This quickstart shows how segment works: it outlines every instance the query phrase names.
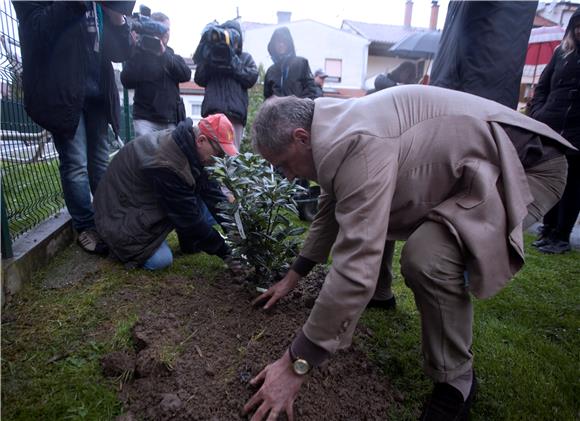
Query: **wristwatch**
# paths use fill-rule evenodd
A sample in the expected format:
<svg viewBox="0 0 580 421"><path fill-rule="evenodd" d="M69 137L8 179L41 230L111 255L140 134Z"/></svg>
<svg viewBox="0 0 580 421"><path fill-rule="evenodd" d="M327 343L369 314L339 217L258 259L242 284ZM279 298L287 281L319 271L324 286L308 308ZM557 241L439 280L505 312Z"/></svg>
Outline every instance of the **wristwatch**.
<svg viewBox="0 0 580 421"><path fill-rule="evenodd" d="M292 363L292 367L295 374L302 376L308 374L312 367L305 359L295 356L292 350L292 345L289 348L289 353Z"/></svg>

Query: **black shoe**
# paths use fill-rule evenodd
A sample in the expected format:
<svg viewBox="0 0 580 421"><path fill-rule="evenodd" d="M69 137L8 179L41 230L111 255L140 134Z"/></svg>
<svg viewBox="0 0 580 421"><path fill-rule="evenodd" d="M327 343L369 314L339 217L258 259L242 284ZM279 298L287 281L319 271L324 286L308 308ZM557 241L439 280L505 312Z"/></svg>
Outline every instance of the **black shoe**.
<svg viewBox="0 0 580 421"><path fill-rule="evenodd" d="M106 256L108 253L108 247L94 228L86 229L79 233L77 240L78 245L85 251L92 254L96 254L102 256Z"/></svg>
<svg viewBox="0 0 580 421"><path fill-rule="evenodd" d="M548 241L545 245L538 247L539 251L546 254L560 254L565 253L571 250L571 246L569 242L555 239Z"/></svg>
<svg viewBox="0 0 580 421"><path fill-rule="evenodd" d="M396 307L396 301L395 296L392 297L386 300L382 300L372 299L370 300L366 307L367 309L372 308L374 308L386 310L394 310Z"/></svg>
<svg viewBox="0 0 580 421"><path fill-rule="evenodd" d="M475 398L477 387L477 382L474 373L473 382L467 400L463 402L463 396L459 390L446 383L436 383L430 398L426 404L419 420L422 421L464 421L469 420L470 412L472 406Z"/></svg>
<svg viewBox="0 0 580 421"><path fill-rule="evenodd" d="M553 233L554 230L550 227L546 225L544 225L539 228L538 233L538 238L534 241L532 242L532 246L538 248L548 244L551 241Z"/></svg>

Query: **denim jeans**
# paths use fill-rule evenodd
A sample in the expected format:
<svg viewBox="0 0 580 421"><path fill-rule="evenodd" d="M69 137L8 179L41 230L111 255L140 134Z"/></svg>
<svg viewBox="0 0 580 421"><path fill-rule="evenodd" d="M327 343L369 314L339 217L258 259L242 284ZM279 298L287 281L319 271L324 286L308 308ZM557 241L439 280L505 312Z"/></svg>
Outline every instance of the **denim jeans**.
<svg viewBox="0 0 580 421"><path fill-rule="evenodd" d="M91 195L95 193L99 182L106 170L109 158L108 152L109 148L107 139L108 135L108 124L105 107L102 103L91 103L87 102L83 111L75 134L72 139L54 135L54 143L58 153L60 162L59 169L65 202L72 219L73 227L78 231L94 227L94 214Z"/></svg>
<svg viewBox="0 0 580 421"><path fill-rule="evenodd" d="M156 270L160 270L171 265L173 261L173 255L171 250L169 246L166 241L165 240L150 258L143 264L143 268L152 271Z"/></svg>
<svg viewBox="0 0 580 421"><path fill-rule="evenodd" d="M146 262L141 266L145 269L154 271L163 269L171 265L173 261L173 253L165 240L161 245ZM215 219L203 201L199 199L201 210L205 220L208 224L212 226L217 224Z"/></svg>

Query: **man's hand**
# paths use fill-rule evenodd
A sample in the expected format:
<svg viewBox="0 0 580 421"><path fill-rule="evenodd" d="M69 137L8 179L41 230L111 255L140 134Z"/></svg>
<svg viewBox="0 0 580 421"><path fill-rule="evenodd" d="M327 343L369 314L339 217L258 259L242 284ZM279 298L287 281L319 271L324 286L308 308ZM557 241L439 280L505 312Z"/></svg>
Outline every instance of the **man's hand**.
<svg viewBox="0 0 580 421"><path fill-rule="evenodd" d="M289 421L293 421L293 405L301 386L306 377L298 375L292 370L292 362L289 355L288 349L282 357L273 363L265 367L255 378L250 381L251 386L263 382L260 388L246 404L243 409L243 413L247 415L254 407L260 405L252 417L250 421L276 421L281 413L285 412Z"/></svg>
<svg viewBox="0 0 580 421"><path fill-rule="evenodd" d="M242 274L243 268L241 260L232 256L226 256L223 260L230 271L236 275Z"/></svg>
<svg viewBox="0 0 580 421"><path fill-rule="evenodd" d="M255 306L262 302L267 300L266 304L262 307L267 310L276 303L280 299L286 295L294 289L298 283L301 277L297 272L290 270L285 276L284 278L272 286L266 291L256 298L251 304Z"/></svg>

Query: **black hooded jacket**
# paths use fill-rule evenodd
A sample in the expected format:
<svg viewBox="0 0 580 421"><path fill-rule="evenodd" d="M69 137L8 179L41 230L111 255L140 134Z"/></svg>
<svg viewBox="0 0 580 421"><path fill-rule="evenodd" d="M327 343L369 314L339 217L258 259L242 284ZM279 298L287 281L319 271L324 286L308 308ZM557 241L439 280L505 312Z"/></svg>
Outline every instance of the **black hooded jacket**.
<svg viewBox="0 0 580 421"><path fill-rule="evenodd" d="M245 126L247 118L247 113L249 102L248 91L256 82L258 78L258 69L251 55L242 51L243 43L241 27L237 21L233 20L225 22L222 27L235 30L241 35L231 67L226 69L220 68L213 68L210 64L203 62L197 63L194 80L197 84L205 88L205 93L202 105L202 117L218 113L223 113L234 122L238 122ZM197 52L194 57L198 56Z"/></svg>
<svg viewBox="0 0 580 421"><path fill-rule="evenodd" d="M293 40L288 27L281 27L275 30L268 45L268 50L274 63L266 72L264 83L264 98L268 98L273 95L278 96L289 96L293 95L302 98L309 98L314 99L319 96L307 58L296 56ZM275 43L282 39L288 47L288 53L283 56L279 56L276 52L275 47Z"/></svg>
<svg viewBox="0 0 580 421"><path fill-rule="evenodd" d="M89 35L86 29L86 12L91 2L40 2L14 1L13 5L19 21L19 31L23 64L23 81L24 101L27 113L35 122L55 135L67 138L73 138L77 128L85 101L86 87L90 69ZM100 55L99 81L108 120L117 134L119 130L120 102L111 61L122 62L130 56L130 39L128 24L117 26L111 23L106 13L103 13L103 27Z"/></svg>
<svg viewBox="0 0 580 421"><path fill-rule="evenodd" d="M191 71L181 56L177 55L170 47L166 47L165 52L159 56L135 47L134 54L126 63L121 74L121 82L126 89L134 89L133 118L146 120L163 124L167 123L176 124L185 119L186 115L180 94L179 83L186 82L191 79Z"/></svg>
<svg viewBox="0 0 580 421"><path fill-rule="evenodd" d="M559 133L576 147L580 149L580 44L576 39L574 51L566 55L560 46L556 49L550 61L543 71L538 84L535 88L534 95L529 108L529 115L534 118L546 124ZM569 21L564 38L570 35L574 37L574 26L580 22L580 9L577 9Z"/></svg>

